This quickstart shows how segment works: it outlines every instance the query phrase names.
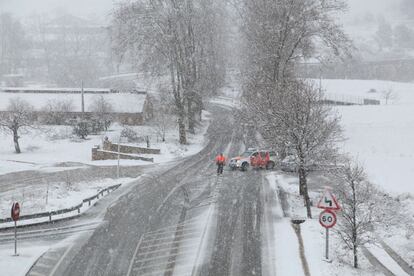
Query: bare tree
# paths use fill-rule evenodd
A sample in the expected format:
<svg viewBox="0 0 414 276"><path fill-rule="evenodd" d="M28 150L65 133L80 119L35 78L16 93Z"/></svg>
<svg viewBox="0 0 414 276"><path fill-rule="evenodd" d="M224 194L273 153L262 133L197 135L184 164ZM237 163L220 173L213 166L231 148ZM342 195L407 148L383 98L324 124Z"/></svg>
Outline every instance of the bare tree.
<svg viewBox="0 0 414 276"><path fill-rule="evenodd" d="M55 99L53 100L49 100L45 106L42 109L43 116L42 121L47 124L57 125L61 125L66 123L66 121L68 118L68 113L72 112L74 109L74 105L72 100L70 99L66 99L58 100L60 99Z"/></svg>
<svg viewBox="0 0 414 276"><path fill-rule="evenodd" d="M352 251L353 257L353 266L358 269L358 256L360 248L367 243L372 242L374 238L372 232L376 223L379 221L379 214L377 204L380 198L377 190L372 184L368 182L363 167L357 164L349 162L333 173L338 182L335 189L342 208L339 214L338 225L335 230L346 246Z"/></svg>
<svg viewBox="0 0 414 276"><path fill-rule="evenodd" d="M101 95L99 96L94 97L93 101L90 107L90 109L95 115L98 121L103 125L105 130L107 130L111 124L113 117L112 112L113 114L113 109L112 104L105 99L104 96Z"/></svg>
<svg viewBox="0 0 414 276"><path fill-rule="evenodd" d="M259 75L262 82L274 84L292 76L295 62L311 57L317 50L326 49L338 56L347 56L351 47L350 41L341 28L335 21L335 15L345 9L346 5L343 0L283 0L279 1L265 0L236 0L236 5L240 7L243 20L243 31L245 42L245 50L246 62L245 71L250 76Z"/></svg>
<svg viewBox="0 0 414 276"><path fill-rule="evenodd" d="M243 74L244 81L243 96L246 109L251 121L256 122L256 128L273 148L283 150L288 147L292 149L298 163L299 191L303 196L307 209L307 216L311 217L311 204L308 192L307 181L308 166L315 162L332 162L335 158L335 143L340 137L339 118L331 112L330 108L322 104L323 97L320 92L308 83L295 79L295 66L297 62L320 53L322 48L335 56L343 57L348 55L352 46L350 41L341 28L335 21L335 15L339 12L344 10L346 6L342 0L283 0L279 1L263 0L235 0L243 20L244 51L245 55Z"/></svg>
<svg viewBox="0 0 414 276"><path fill-rule="evenodd" d="M16 153L21 153L19 141L21 131L28 128L33 127L35 120L33 111L33 107L26 101L17 97L9 100L9 104L7 110L0 113L0 128L3 130L12 134Z"/></svg>
<svg viewBox="0 0 414 276"><path fill-rule="evenodd" d="M385 104L388 105L389 101L393 101L398 99L398 96L396 92L394 92L392 88L389 88L389 89L382 91L381 94L384 100L385 100Z"/></svg>
<svg viewBox="0 0 414 276"><path fill-rule="evenodd" d="M337 150L336 143L342 139L341 130L339 123L340 118L333 113L330 107L322 103L323 95L311 85L307 83L299 81L291 81L290 83L283 86L283 92L280 91L273 96L268 98L262 94L256 95L249 106L250 110L257 115L260 119L256 121L262 135L273 148L289 148L291 152L295 157L298 169L299 185L299 193L303 196L307 209L307 216L311 219L311 204L308 191L307 180L308 172L310 167L317 163L323 168L325 164L331 164L336 162Z"/></svg>
<svg viewBox="0 0 414 276"><path fill-rule="evenodd" d="M220 65L220 46L221 41L219 37L220 20L215 17L216 13L214 7L221 1L209 0L205 1L197 0L180 0L176 1L168 0L157 1L153 0L147 0L120 5L115 13L113 25L111 32L114 46L118 60L123 60L128 54L141 70L150 71L154 74L168 76L170 80L170 92L173 96L173 100L178 126L180 143L184 145L187 141L186 134L186 122L190 132L194 132L196 117L200 112L204 95L212 94L205 91L211 88L218 88L213 85L207 85L211 79L220 80L218 73L224 75Z"/></svg>

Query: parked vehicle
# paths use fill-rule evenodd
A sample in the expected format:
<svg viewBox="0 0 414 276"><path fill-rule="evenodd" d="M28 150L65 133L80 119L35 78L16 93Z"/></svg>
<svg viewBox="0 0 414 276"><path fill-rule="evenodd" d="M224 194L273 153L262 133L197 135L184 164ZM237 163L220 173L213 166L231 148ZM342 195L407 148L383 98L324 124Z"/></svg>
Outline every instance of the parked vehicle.
<svg viewBox="0 0 414 276"><path fill-rule="evenodd" d="M280 167L282 171L291 172L296 172L297 170L297 165L295 157L292 155L288 155L281 161L280 166Z"/></svg>
<svg viewBox="0 0 414 276"><path fill-rule="evenodd" d="M291 172L297 172L298 170L298 163L295 156L293 155L288 155L281 161L280 166L280 167L282 171ZM314 171L318 169L318 165L314 163L306 165L306 170L309 171Z"/></svg>
<svg viewBox="0 0 414 276"><path fill-rule="evenodd" d="M253 168L258 169L265 169L269 170L270 169L274 169L277 160L276 159L276 154L274 151L262 150L255 153L251 156L251 158L250 163Z"/></svg>
<svg viewBox="0 0 414 276"><path fill-rule="evenodd" d="M259 150L252 148L247 149L241 156L234 157L230 160L229 165L230 169L234 170L239 169L245 171L251 166L254 168L259 168L272 169L276 166L277 160L277 156L276 152L267 150Z"/></svg>

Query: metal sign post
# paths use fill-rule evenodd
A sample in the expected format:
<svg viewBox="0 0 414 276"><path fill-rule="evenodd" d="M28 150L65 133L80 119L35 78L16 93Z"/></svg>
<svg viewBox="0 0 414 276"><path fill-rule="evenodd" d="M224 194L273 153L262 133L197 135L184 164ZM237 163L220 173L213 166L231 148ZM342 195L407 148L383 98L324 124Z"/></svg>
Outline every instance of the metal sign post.
<svg viewBox="0 0 414 276"><path fill-rule="evenodd" d="M20 207L18 202L14 202L11 209L11 218L13 219L14 223L14 234L15 245L14 252L14 256L18 256L17 251L17 220L19 219L20 213Z"/></svg>
<svg viewBox="0 0 414 276"><path fill-rule="evenodd" d="M329 228L331 228L335 225L337 220L336 217L335 213L329 210L325 210L320 213L319 220L320 224L326 229L326 234L325 253L325 258L327 261L331 261L329 259Z"/></svg>
<svg viewBox="0 0 414 276"><path fill-rule="evenodd" d="M17 221L14 221L14 228L15 232L14 230L15 236L15 245L14 249L15 247L14 254L16 256L18 256L17 251Z"/></svg>
<svg viewBox="0 0 414 276"><path fill-rule="evenodd" d="M326 242L325 255L325 259L328 260L329 260L329 228L326 228Z"/></svg>

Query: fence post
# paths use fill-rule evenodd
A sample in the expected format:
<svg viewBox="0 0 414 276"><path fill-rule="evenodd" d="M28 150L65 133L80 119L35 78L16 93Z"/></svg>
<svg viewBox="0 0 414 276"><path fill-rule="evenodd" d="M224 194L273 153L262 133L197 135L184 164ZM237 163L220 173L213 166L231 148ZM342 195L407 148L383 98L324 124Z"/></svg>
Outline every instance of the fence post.
<svg viewBox="0 0 414 276"><path fill-rule="evenodd" d="M49 222L53 221L52 220L52 216L50 212L49 214Z"/></svg>

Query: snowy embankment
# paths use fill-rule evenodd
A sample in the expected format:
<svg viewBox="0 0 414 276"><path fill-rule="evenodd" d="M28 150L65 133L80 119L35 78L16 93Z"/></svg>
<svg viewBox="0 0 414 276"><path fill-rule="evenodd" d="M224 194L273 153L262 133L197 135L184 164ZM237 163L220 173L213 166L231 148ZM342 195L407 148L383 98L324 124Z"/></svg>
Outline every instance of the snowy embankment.
<svg viewBox="0 0 414 276"><path fill-rule="evenodd" d="M304 272L304 265L301 259L300 254L301 250L299 244L299 239L291 222L291 218L304 218L306 211L301 198L298 194L298 183L297 176L284 174L277 172L271 172L266 175L266 179L262 182L264 186L264 193L267 197L264 208L264 240L266 245L263 250L263 275L306 275ZM312 206L313 219L307 219L300 225L300 235L303 241L303 251L305 259L310 275L328 276L329 275L345 275L349 276L364 275L378 275L365 259L361 260L359 269L355 270L348 264L343 261L344 252L342 248L343 246L339 240L337 235L331 232L330 239L330 258L332 262L325 262L325 229L320 226L318 219L318 215L321 210ZM317 201L322 194L313 191L309 193L313 202ZM281 198L285 199L288 204L281 203Z"/></svg>
<svg viewBox="0 0 414 276"><path fill-rule="evenodd" d="M95 195L102 190L117 183L121 184L124 186L135 180L131 178L121 178L119 179L103 179L92 181L85 181L76 183L60 182L51 184L43 183L37 183L27 184L27 186L1 193L0 210L0 218L6 218L10 216L10 207L13 202L19 202L21 209L21 216L37 213L54 211L72 207L82 203L83 199L85 199ZM23 220L20 224L32 223L40 219L33 220ZM13 225L11 223L0 223L0 228ZM88 210L88 205L86 202L80 211L82 212ZM39 220L41 221L47 220L48 218ZM74 214L67 214L67 215L71 216ZM62 216L62 215L53 217L53 218Z"/></svg>

